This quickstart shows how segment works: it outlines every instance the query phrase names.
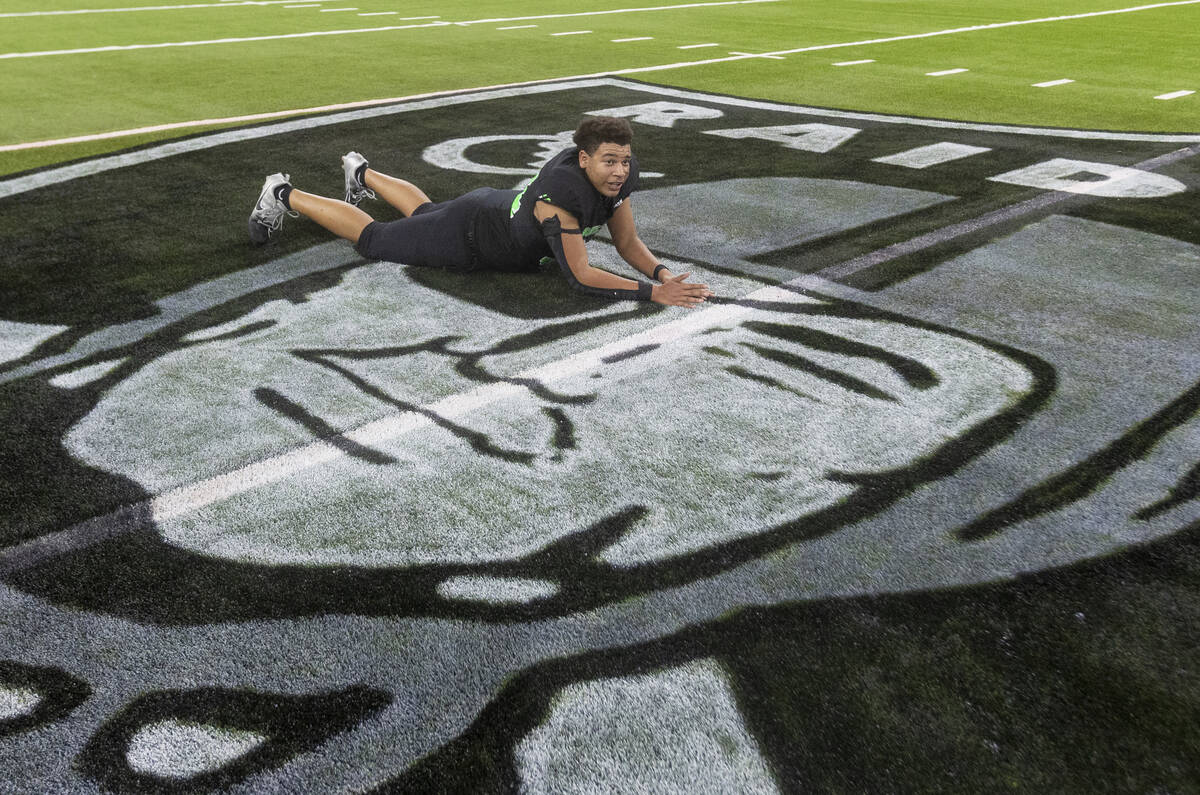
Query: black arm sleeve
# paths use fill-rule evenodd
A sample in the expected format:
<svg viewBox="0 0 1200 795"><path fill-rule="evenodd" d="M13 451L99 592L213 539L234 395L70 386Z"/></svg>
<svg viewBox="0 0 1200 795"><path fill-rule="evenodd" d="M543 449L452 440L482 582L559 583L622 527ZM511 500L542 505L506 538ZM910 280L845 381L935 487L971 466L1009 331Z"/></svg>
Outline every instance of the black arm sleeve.
<svg viewBox="0 0 1200 795"><path fill-rule="evenodd" d="M562 228L557 216L551 216L542 223L543 234L563 274L572 288L585 294L607 298L633 300L650 300L653 284L639 280L637 290L600 288L588 286L579 281L571 269L561 242Z"/></svg>

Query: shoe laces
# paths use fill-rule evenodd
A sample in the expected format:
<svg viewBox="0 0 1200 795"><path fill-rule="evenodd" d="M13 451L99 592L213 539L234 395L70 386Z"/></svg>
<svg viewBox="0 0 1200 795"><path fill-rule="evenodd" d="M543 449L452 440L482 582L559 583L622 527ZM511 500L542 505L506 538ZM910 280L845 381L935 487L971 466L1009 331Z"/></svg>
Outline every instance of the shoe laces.
<svg viewBox="0 0 1200 795"><path fill-rule="evenodd" d="M376 193L367 187L357 178L357 168L366 161L360 157L348 164L343 160L347 173L347 182L345 202L357 205L364 199L376 199Z"/></svg>
<svg viewBox="0 0 1200 795"><path fill-rule="evenodd" d="M265 206L260 204L256 209L256 220L264 226L273 231L281 230L284 215L295 218L301 216L298 211L290 210L277 198L276 198L273 189L270 193L270 203Z"/></svg>
<svg viewBox="0 0 1200 795"><path fill-rule="evenodd" d="M348 182L345 200L349 203L356 205L364 199L370 199L374 200L376 196L375 192L367 187L358 179L355 173L351 173Z"/></svg>

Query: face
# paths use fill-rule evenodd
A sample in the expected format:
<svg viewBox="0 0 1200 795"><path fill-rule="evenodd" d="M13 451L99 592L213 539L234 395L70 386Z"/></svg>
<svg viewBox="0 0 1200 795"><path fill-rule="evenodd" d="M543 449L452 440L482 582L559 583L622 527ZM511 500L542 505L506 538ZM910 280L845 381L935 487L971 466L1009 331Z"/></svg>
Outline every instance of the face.
<svg viewBox="0 0 1200 795"><path fill-rule="evenodd" d="M581 149L579 156L580 167L584 169L592 185L605 196L616 197L629 176L632 156L631 146L611 143L601 143L591 155Z"/></svg>

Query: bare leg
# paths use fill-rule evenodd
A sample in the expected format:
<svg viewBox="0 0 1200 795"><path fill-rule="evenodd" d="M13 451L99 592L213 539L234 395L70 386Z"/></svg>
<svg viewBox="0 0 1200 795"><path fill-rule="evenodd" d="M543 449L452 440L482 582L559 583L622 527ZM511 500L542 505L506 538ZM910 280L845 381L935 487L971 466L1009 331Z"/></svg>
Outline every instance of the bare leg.
<svg viewBox="0 0 1200 795"><path fill-rule="evenodd" d="M375 219L361 209L342 201L307 193L293 189L288 198L291 208L333 233L356 244L363 229Z"/></svg>
<svg viewBox="0 0 1200 795"><path fill-rule="evenodd" d="M421 189L407 181L378 172L367 167L363 176L363 183L389 204L397 209L405 216L410 216L415 209L431 200Z"/></svg>

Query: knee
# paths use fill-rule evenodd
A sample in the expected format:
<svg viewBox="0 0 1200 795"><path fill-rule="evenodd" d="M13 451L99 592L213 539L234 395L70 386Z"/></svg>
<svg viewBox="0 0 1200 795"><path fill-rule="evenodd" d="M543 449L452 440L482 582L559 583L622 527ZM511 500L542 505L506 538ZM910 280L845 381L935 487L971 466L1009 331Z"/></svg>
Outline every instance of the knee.
<svg viewBox="0 0 1200 795"><path fill-rule="evenodd" d="M355 236L351 240L356 251L361 256L367 259L376 259L370 254L372 238L373 238L377 222L373 220L364 224Z"/></svg>

